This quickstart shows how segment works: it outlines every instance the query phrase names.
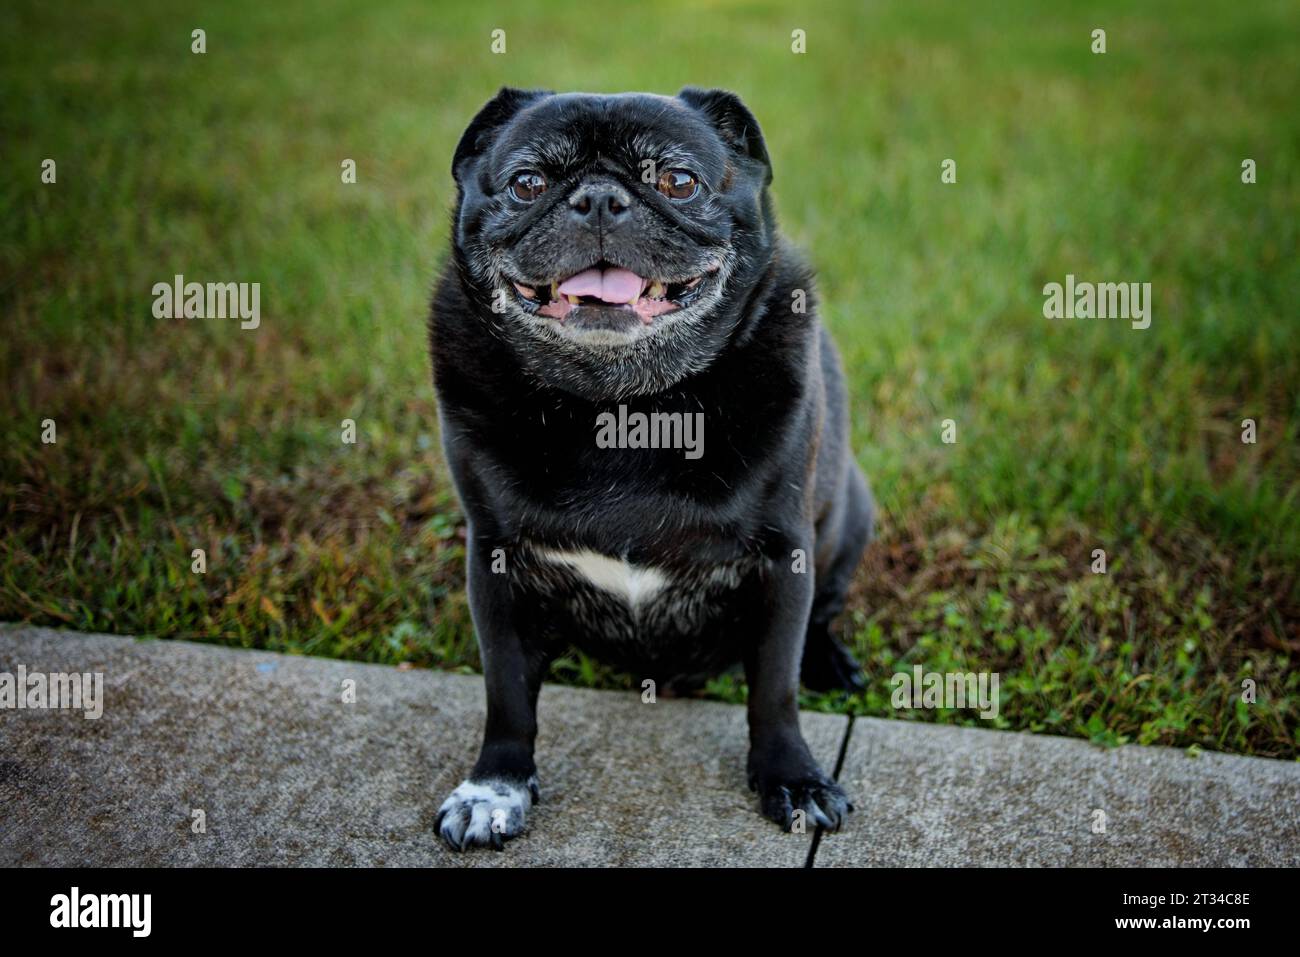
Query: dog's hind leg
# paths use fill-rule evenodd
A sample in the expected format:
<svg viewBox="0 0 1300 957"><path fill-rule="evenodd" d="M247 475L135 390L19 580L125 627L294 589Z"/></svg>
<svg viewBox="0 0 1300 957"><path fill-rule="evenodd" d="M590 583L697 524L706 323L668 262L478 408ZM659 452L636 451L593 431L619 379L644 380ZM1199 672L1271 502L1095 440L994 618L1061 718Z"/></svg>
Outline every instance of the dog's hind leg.
<svg viewBox="0 0 1300 957"><path fill-rule="evenodd" d="M821 692L834 690L859 691L866 687L862 666L831 632L833 620L843 611L848 589L864 550L874 532L874 507L869 489L856 463L850 463L844 498L836 516L828 523L834 531L834 548L825 568L818 568L815 595L805 640L801 666L801 682L808 690Z"/></svg>

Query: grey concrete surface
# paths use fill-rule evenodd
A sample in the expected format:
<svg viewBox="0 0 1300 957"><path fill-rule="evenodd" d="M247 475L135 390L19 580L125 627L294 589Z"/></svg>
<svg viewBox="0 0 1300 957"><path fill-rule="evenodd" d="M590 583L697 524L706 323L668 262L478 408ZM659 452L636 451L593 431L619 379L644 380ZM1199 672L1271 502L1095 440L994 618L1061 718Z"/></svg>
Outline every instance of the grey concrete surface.
<svg viewBox="0 0 1300 957"><path fill-rule="evenodd" d="M843 832L819 843L814 866L1300 866L1300 764L1210 753L1192 757L1180 749L1129 746L1107 749L1074 739L888 720L855 718L839 780L865 813L854 814Z"/></svg>
<svg viewBox="0 0 1300 957"><path fill-rule="evenodd" d="M432 829L437 808L473 764L485 713L481 678L283 655L174 641L147 641L0 625L0 671L103 672L104 715L96 721L66 711L0 711L0 865L394 865L427 866L596 865L803 866L813 834L787 835L760 817L745 781L746 727L743 708L679 699L643 704L639 695L545 686L540 700L538 757L543 800L532 812L529 832L499 852L479 851L458 855L443 849ZM833 768L848 723L844 716L805 714L802 728L819 759ZM342 703L343 680L356 680L356 703ZM192 833L194 809L205 811L206 833Z"/></svg>
<svg viewBox="0 0 1300 957"><path fill-rule="evenodd" d="M760 817L744 778L746 734L743 708L705 702L662 699L648 706L636 694L544 687L537 758L544 792L527 834L498 853L452 854L438 844L431 825L440 802L473 763L483 719L482 679L170 641L149 641L0 624L0 671L103 672L105 712L98 721L65 711L0 710L0 865L803 866L812 835L786 835ZM848 737L840 779L858 808L845 831L818 840L815 866L1300 865L1300 764L1135 746L1110 751L1068 739L882 720L807 714L801 720L810 745L828 770ZM341 701L346 679L356 681L356 703ZM205 812L206 833L191 829L195 809ZM1105 833L1093 833L1098 810L1105 814Z"/></svg>

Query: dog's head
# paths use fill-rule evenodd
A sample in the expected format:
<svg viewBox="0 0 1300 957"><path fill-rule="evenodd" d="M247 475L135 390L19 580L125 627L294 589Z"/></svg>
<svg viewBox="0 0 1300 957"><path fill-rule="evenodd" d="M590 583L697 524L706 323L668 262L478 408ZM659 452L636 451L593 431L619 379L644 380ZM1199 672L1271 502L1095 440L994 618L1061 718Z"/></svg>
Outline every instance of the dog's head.
<svg viewBox="0 0 1300 957"><path fill-rule="evenodd" d="M687 88L674 98L643 94L602 95L549 93L504 88L468 126L454 154L453 171L460 193L453 235L462 279L474 306L533 374L547 384L595 400L660 391L709 364L736 327L772 257L773 229L766 189L772 175L764 140L753 115L733 93Z"/></svg>

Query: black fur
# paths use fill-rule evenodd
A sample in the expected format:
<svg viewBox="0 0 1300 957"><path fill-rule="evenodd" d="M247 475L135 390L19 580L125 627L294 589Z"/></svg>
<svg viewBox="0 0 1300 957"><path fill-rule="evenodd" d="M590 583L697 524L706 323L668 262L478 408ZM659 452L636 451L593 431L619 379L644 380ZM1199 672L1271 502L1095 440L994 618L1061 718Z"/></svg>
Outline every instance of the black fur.
<svg viewBox="0 0 1300 957"><path fill-rule="evenodd" d="M836 828L851 807L840 788L818 768L798 730L798 679L817 689L858 685L858 666L829 631L873 525L871 496L849 449L846 392L833 343L816 319L812 272L778 236L766 188L772 176L766 145L752 113L730 92L686 89L678 97L563 95L505 89L472 121L454 155L458 193L451 252L432 303L431 338L444 448L468 521L468 590L483 661L489 709L483 749L469 780L525 786L535 775L536 695L549 660L570 643L637 676L666 682L743 663L749 688L750 780L765 813L787 828L800 808L812 823ZM511 280L533 285L578 272L599 261L674 282L707 273L697 304L645 324L611 309L582 309L583 319L558 322L527 314L508 294ZM597 416L621 404L631 412L704 413L704 455L688 460L679 449L609 449L595 444ZM654 602L636 608L547 557L549 550L592 552L659 570L670 582ZM695 171L704 185L690 202L672 202L640 178L645 160ZM575 220L573 191L594 186L621 197L617 224ZM510 178L522 166L543 172L550 186L537 202L523 206L507 193ZM466 836L465 813L439 815L448 844L499 843Z"/></svg>

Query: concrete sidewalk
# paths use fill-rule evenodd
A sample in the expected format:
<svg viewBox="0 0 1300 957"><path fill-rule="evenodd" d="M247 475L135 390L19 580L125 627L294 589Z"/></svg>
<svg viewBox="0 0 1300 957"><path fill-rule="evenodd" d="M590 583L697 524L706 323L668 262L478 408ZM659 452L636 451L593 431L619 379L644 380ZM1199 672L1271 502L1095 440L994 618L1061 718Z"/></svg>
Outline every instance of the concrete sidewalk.
<svg viewBox="0 0 1300 957"><path fill-rule="evenodd" d="M0 672L103 672L105 711L98 721L67 711L0 710L0 865L339 865L512 866L517 865L804 866L813 835L786 835L758 815L756 798L745 789L745 715L741 707L676 699L643 705L639 695L547 687L542 692L538 757L544 801L532 812L529 832L502 852L447 853L435 839L432 824L438 805L473 763L484 713L480 678L164 641L146 641L0 625ZM840 778L858 808L845 831L819 839L814 866L901 865L1300 865L1300 764L1135 746L1109 751L1070 739L805 713L803 730L823 765L831 769L846 748ZM341 700L347 679L356 681L356 703ZM1106 833L1093 833L1098 810L1105 813ZM203 811L205 833L192 830L195 811Z"/></svg>

